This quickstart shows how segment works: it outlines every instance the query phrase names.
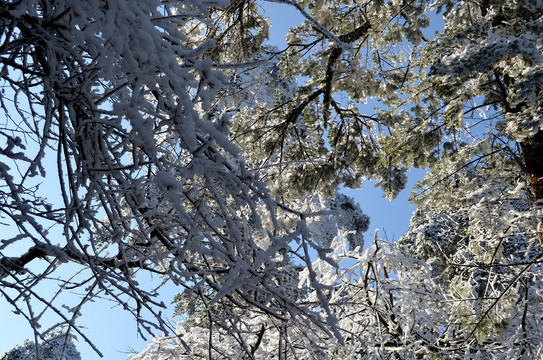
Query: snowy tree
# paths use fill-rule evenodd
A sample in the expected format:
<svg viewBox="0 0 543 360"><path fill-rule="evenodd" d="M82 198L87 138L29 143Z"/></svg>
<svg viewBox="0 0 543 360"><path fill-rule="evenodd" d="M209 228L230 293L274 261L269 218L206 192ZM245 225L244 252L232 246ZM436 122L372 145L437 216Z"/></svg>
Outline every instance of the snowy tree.
<svg viewBox="0 0 543 360"><path fill-rule="evenodd" d="M511 347L491 356L502 358L539 357L540 328L534 323L541 301L538 282L541 276L540 261L543 254L540 247L542 214L540 181L542 149L540 145L541 129L541 49L538 36L543 8L542 2L526 1L434 2L435 10L444 12L445 28L425 48L420 59L415 62L419 69L414 86L404 93L415 105L410 111L404 110L401 119L392 129L392 136L386 140L386 151L401 162L429 166L430 170L412 197L420 206L412 220L410 231L400 240L400 246L409 254L433 264L433 274L447 291L459 302L450 309L479 344L485 347L479 352L491 354L502 343ZM388 116L404 107L398 102Z"/></svg>
<svg viewBox="0 0 543 360"><path fill-rule="evenodd" d="M333 197L329 198L330 188L322 194L299 186L295 181L286 181L292 186L285 186L285 181L278 181L285 171L285 159L281 159L280 148L263 156L256 150L262 143L252 138L264 123L274 123L274 119L267 114L296 91L294 79L282 78L274 48L265 48L261 54L256 55L249 67L232 74L231 83L227 86L208 116L213 117L223 109L232 115L232 137L246 154L245 159L247 166L255 168L270 185L271 193L291 208L285 209L281 207L277 210L279 229L275 229L276 233L293 227L304 228L302 236L309 236L323 255L340 229L348 232L348 240L351 248L361 247L364 243L363 234L368 228L369 220L352 198L339 193L332 193ZM175 356L183 356L210 350L209 359L220 355L224 358L234 358L247 356L266 357L278 350L273 346L264 352L258 350L261 341L267 341L270 331L263 330L269 326L294 326L300 329L296 339L303 333L302 328L313 332L311 324L320 324L319 335L305 342L308 347L320 346L320 336L332 338L324 329L328 326L322 322L328 315L318 314L317 321L302 324L291 318L278 318L259 311L241 310L234 304L211 304L216 291L210 287L199 292L183 292L175 298L176 313L185 319L178 327L178 335L183 334L183 339L189 346ZM309 306L314 313L319 313L313 304L304 304L303 296L312 286L298 288L299 273L305 269L295 248L301 244L292 244L290 248L279 251L275 265L280 274L275 280L278 292L302 306ZM298 119L284 140L286 144L300 143L307 147L320 139L309 132L304 122ZM286 346L293 343L292 334L281 331L272 335ZM160 344L159 352L180 343L173 337L165 337L174 343L168 345ZM288 159L289 162L311 162L315 159ZM309 214L305 224L300 223L300 214ZM202 338L210 339L208 344L199 344ZM192 334L190 339L184 334Z"/></svg>
<svg viewBox="0 0 543 360"><path fill-rule="evenodd" d="M541 278L540 258L541 250L537 241L537 224L541 217L531 205L529 196L531 188L518 168L500 154L495 154L457 173L451 178L434 185L431 193L425 195L426 203L421 203L411 221L410 231L399 240L399 245L405 253L429 264L433 281L439 284L451 299L451 317L455 317L477 342L485 346L480 351L491 354L497 350L500 358L515 357L537 357L539 349L536 341L540 336L541 329L535 323L542 300L538 284ZM511 338L515 340L507 356L498 351L500 342L510 344ZM435 182L434 174L430 174L422 183L421 193L427 190L428 182Z"/></svg>
<svg viewBox="0 0 543 360"><path fill-rule="evenodd" d="M448 122L448 128L461 127L464 114L474 111L473 107L465 109L463 105L479 98L478 107L492 106L500 113L494 124L499 137L506 137L517 142L520 147L519 155L531 183L533 200L542 199L540 179L543 174L539 160L541 153L541 70L542 58L540 42L538 34L542 25L540 17L543 7L539 1L484 1L476 7L470 6L469 2L453 7L449 5L445 14L446 25L443 32L429 47L425 66L432 66L425 86L432 85L436 95L445 102L438 106L446 106L444 119Z"/></svg>
<svg viewBox="0 0 543 360"><path fill-rule="evenodd" d="M4 141L0 157L2 226L8 229L0 246L0 294L27 321L42 340L46 339L38 326L45 310L58 316L58 324L46 324L48 329L65 324L91 345L92 341L76 324L86 302L101 296L117 302L138 321L140 333L173 332L159 309L165 306L156 289L139 286L138 276L150 272L195 294L212 289L208 305L221 304L243 310L253 309L280 318L299 318L302 323L315 322L331 336L335 332L333 316L329 311L327 327L306 307L280 291L277 282L285 276L276 265L294 242L299 245L295 252L303 263L309 261L309 247L324 252L303 224L312 215L290 207L273 197L258 173L247 166L239 149L232 143L227 110L208 116L232 69L247 67L252 57L266 36L266 23L250 1L166 1L73 2L35 0L1 4L2 49L0 53L2 88L1 104L5 117L0 134ZM291 217L288 226L277 216L278 210ZM242 55L232 40L241 35ZM81 295L69 297L68 292L78 289Z"/></svg>
<svg viewBox="0 0 543 360"><path fill-rule="evenodd" d="M60 319L46 329L67 324L82 340L93 343L76 324L86 302L102 297L110 298L134 316L142 333L157 335L156 342L136 358L325 358L538 358L541 353L541 246L542 207L541 34L543 3L529 0L483 1L416 0L410 1L271 0L300 13L306 20L290 30L284 51L265 45L269 23L254 0L86 1L28 0L0 5L2 106L6 118L0 129L0 207L2 226L9 230L0 244L0 295L35 328L37 339L46 340L38 325L45 310ZM357 188L365 178L375 179L390 200L406 185L406 170L414 166L430 169L412 199L420 205L409 231L397 245L376 238L370 249L362 250L369 220L354 201L338 192L341 186ZM180 286L177 304L182 321L173 329L162 315L159 288L139 285L144 274L157 275L161 282ZM440 14L445 24L432 39L422 32ZM66 297L75 288L83 295Z"/></svg>
<svg viewBox="0 0 543 360"><path fill-rule="evenodd" d="M46 334L45 340L38 346L32 341L27 341L22 345L14 347L5 353L0 359L3 360L81 360L81 356L75 347L73 340L69 334L55 333Z"/></svg>
<svg viewBox="0 0 543 360"><path fill-rule="evenodd" d="M332 266L324 260L316 260L311 266L320 282L327 285L326 295L331 308L338 320L338 327L345 340L344 345L324 334L317 327L302 327L289 321L282 322L255 312L238 314L243 320L243 331L237 332L212 326L205 322L205 316L187 326L186 320L180 322L178 336L158 337L143 351L132 359L138 360L178 358L184 359L267 359L303 358L314 359L444 359L486 359L537 358L543 349L540 320L541 292L538 287L521 287L528 293L529 299L511 295L504 297L500 306L492 315L493 323L489 321L475 333L473 329L473 299L458 293L461 283L450 292L439 282L433 282L432 267L423 261L406 255L395 245L376 237L373 245L364 250L348 248L345 234L340 234L331 245L333 250L329 255L338 266ZM300 299L319 307L318 293L310 291L304 293ZM308 269L302 271L298 286L300 290L310 274ZM540 269L533 269L533 274L541 280ZM187 351L180 339L189 343L191 351ZM464 290L472 291L468 285Z"/></svg>
<svg viewBox="0 0 543 360"><path fill-rule="evenodd" d="M385 123L377 118L374 113L366 114L359 106L371 98L380 98L397 91L407 82L402 70L409 69L409 54L398 46L403 35L413 39L422 36L420 29L428 25L424 4L393 1L381 6L378 1L350 2L331 1L274 1L291 5L293 10L300 11L307 20L290 31L286 38L288 46L282 54L281 67L284 76L294 76L305 80L304 84L298 88L293 97L277 104L272 113L274 121L264 122L252 136L260 138L264 136L259 152L264 155L279 152L281 158L290 161L281 166L280 183L297 185L290 191L296 191L298 187L323 191L341 185L353 188L358 188L364 178L376 178L388 198L394 198L406 184L405 168L379 156ZM300 140L288 143L289 132L300 131ZM307 143L307 131L317 139ZM300 119L304 124L304 131L297 130ZM397 23L398 18L406 18L406 24ZM305 160L301 166L293 160Z"/></svg>
<svg viewBox="0 0 543 360"><path fill-rule="evenodd" d="M175 344L176 338L157 338L137 359L159 358L169 352L183 358L296 358L538 358L542 353L540 318L541 284L541 200L540 91L541 48L539 38L543 5L533 1L438 1L402 2L280 1L300 10L308 21L291 30L281 64L284 75L308 78L291 100L275 108L276 123L262 122L260 127L243 129L244 137L254 131L253 139L272 139L254 145L252 153L271 157L279 151L280 159L303 159L308 165L288 172L288 162L274 179L286 179L283 173L305 182L302 188L318 189L330 183L357 186L363 177L376 178L391 198L405 185L404 167L427 167L431 169L412 198L420 205L409 230L396 247L379 241L364 253L365 258L345 246L345 235L332 243L331 263L320 260L305 270L328 286L324 293L346 342L344 346L312 329L272 325L253 313L242 316L243 327L237 333L214 327L197 315L190 319L191 327L183 327L182 338L189 340L197 351L190 354ZM316 152L295 151L297 147L285 141L301 117L309 131L325 140ZM444 15L445 26L433 40L421 33L433 11ZM362 115L360 104L371 96L383 102L373 115ZM314 303L317 309L321 300L317 294L298 285L303 294L298 301ZM342 266L331 266L347 259L356 262L341 275ZM372 295L363 298L364 289Z"/></svg>

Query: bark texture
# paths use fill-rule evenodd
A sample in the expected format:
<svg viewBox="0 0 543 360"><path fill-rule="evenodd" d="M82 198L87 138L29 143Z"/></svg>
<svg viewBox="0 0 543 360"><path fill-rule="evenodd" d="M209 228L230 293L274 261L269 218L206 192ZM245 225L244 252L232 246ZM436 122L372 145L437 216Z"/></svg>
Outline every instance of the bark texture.
<svg viewBox="0 0 543 360"><path fill-rule="evenodd" d="M543 199L543 130L540 130L536 135L526 138L521 143L526 168L526 172L530 180L534 194L537 200Z"/></svg>

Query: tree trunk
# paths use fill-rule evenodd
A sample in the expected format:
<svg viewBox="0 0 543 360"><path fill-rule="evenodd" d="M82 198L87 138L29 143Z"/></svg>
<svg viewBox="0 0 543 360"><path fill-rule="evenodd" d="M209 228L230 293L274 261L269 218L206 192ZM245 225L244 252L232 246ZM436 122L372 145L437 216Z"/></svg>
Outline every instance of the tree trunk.
<svg viewBox="0 0 543 360"><path fill-rule="evenodd" d="M521 143L521 146L525 162L526 172L530 180L533 192L537 201L543 199L543 130L539 130L535 135L524 139Z"/></svg>

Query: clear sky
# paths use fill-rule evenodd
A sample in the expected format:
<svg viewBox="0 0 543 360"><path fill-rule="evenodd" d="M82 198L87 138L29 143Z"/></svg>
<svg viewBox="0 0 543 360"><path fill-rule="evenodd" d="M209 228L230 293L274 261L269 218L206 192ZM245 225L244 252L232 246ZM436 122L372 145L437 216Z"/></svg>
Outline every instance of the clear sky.
<svg viewBox="0 0 543 360"><path fill-rule="evenodd" d="M137 336L135 321L125 312L117 307L112 308L108 301L99 301L85 306L83 315L78 322L87 328L86 333L103 353L106 360L128 359L128 355L124 352L131 348L141 352L146 346L147 342ZM421 170L410 173L409 178L408 189L403 191L396 200L391 202L382 198L382 191L374 187L374 182L365 181L361 190L347 190L343 192L354 198L360 203L362 209L371 219L370 229L365 236L366 244L370 243L375 229L381 229L381 236L387 235L388 240L396 240L407 230L411 214L416 207L408 203L410 192L416 180L420 179L423 173ZM2 299L0 306L0 355L16 345L21 344L28 338L32 339L33 335L24 319L11 313L11 309ZM298 24L302 18L295 10L287 5L281 4L266 3L266 12L272 22L270 43L282 49L285 45L283 38L290 26ZM99 359L98 355L86 344L81 339L76 345L82 356L82 360L92 360ZM167 305L180 290L170 287L162 291L163 300ZM173 306L165 312L172 314Z"/></svg>

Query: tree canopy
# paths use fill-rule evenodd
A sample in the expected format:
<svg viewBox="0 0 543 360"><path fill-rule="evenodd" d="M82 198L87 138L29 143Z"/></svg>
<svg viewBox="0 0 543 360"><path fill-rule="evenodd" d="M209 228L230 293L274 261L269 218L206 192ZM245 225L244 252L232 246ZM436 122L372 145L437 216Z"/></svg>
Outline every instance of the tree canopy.
<svg viewBox="0 0 543 360"><path fill-rule="evenodd" d="M134 359L213 359L316 358L320 359L537 358L543 353L541 280L543 199L543 0L444 0L275 0L306 20L289 31L285 50L266 43L270 24L263 9L266 0L183 0L101 1L24 0L0 4L0 104L5 118L0 127L0 224L5 231L0 244L0 295L26 320L46 345L51 331L61 327L65 345L72 333L92 346L92 338L77 321L87 302L108 298L133 315L141 335L158 336ZM408 170L415 167L429 170L411 197L418 207L407 233L395 244L375 235L369 248L363 244L370 221L356 202L340 192L343 187L358 188L365 179L373 179L391 201L406 185ZM175 302L179 323L174 328L162 313L161 283L180 286ZM149 288L137 279L147 273L161 280ZM44 312L53 313L59 321L41 325Z"/></svg>

